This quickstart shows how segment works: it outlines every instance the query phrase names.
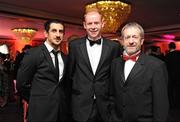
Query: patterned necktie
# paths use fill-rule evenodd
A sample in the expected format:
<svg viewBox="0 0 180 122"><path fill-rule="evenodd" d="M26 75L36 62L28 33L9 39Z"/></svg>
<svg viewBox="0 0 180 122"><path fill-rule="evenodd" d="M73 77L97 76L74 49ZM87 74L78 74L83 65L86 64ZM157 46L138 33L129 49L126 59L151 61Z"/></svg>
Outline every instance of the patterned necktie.
<svg viewBox="0 0 180 122"><path fill-rule="evenodd" d="M58 51L52 50L53 55L54 53L55 59L55 67L58 74L58 79L59 77L59 68L58 55Z"/></svg>

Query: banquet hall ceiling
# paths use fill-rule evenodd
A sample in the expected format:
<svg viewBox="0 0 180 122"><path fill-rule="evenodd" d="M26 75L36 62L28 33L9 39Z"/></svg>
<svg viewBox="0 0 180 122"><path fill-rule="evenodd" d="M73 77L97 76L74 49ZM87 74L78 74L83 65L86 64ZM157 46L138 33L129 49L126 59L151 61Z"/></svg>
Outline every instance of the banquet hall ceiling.
<svg viewBox="0 0 180 122"><path fill-rule="evenodd" d="M10 24L13 22L17 24L15 21L20 22L19 24L28 24L32 27L37 26L41 29L42 25L41 22L49 18L58 18L70 24L74 24L80 26L82 25L82 19L85 5L94 1L95 0L28 0L0 0L0 24L4 23L3 25L7 28L12 28L13 24ZM126 22L135 21L141 24L145 29L146 34L148 40L157 39L162 39L164 34L174 35L174 41L180 41L180 1L178 0L122 0L132 5L132 10L131 14ZM5 28L3 32L7 35L11 34ZM34 19L28 19L28 17L32 17ZM1 33L1 26L0 31Z"/></svg>

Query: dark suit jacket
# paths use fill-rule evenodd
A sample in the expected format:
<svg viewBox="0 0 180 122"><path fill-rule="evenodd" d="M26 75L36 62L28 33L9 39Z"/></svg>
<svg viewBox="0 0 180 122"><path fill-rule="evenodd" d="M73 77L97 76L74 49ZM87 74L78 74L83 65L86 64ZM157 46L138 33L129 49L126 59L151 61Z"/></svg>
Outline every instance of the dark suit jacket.
<svg viewBox="0 0 180 122"><path fill-rule="evenodd" d="M127 121L136 122L152 122L152 121L156 122L158 121L163 122L167 119L168 111L168 106L169 108L168 101L167 88L168 76L166 68L165 63L156 58L142 54L141 54L138 59L130 73L128 77L125 82L124 73L124 62L121 58L121 57L116 59L112 61L111 68L111 86L110 84L112 99L114 104L112 108L112 119L116 122L123 121L123 120Z"/></svg>
<svg viewBox="0 0 180 122"><path fill-rule="evenodd" d="M69 81L72 82L72 109L73 117L75 120L82 121L87 121L88 118L92 109L92 106L94 101L93 97L95 93L98 111L100 112L102 118L106 121L107 121L108 117L107 104L108 106L108 86L110 70L110 66L112 59L116 58L116 57L120 56L120 47L118 43L110 41L106 39L103 39L102 52L99 64L97 69L95 75L93 73L88 56L88 54L86 46L86 37L70 42L69 47L69 61L70 61L68 70L69 76Z"/></svg>
<svg viewBox="0 0 180 122"><path fill-rule="evenodd" d="M166 60L167 66L168 71L171 84L176 85L180 85L179 68L180 70L180 51L171 51L173 52L169 52L166 56Z"/></svg>
<svg viewBox="0 0 180 122"><path fill-rule="evenodd" d="M25 55L18 71L17 80L17 89L22 96L24 98L29 101L28 112L28 121L39 122L49 122L60 121L56 119L59 117L63 117L65 113L65 95L63 85L64 87L64 79L63 77L59 83L57 73L53 64L52 59L45 45L44 44L40 46L29 50ZM65 54L61 53L62 58L64 62L64 69L66 69L66 59ZM63 119L65 118L59 118L61 119L59 120Z"/></svg>
<svg viewBox="0 0 180 122"><path fill-rule="evenodd" d="M14 78L16 79L18 69L20 65L20 63L22 60L24 56L25 52L23 52L21 53L16 56L14 68Z"/></svg>

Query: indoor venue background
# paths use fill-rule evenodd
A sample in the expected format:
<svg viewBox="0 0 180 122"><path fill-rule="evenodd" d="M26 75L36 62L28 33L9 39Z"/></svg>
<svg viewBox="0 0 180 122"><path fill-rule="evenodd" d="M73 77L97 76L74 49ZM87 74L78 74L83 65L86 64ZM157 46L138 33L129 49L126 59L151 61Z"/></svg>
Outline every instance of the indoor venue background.
<svg viewBox="0 0 180 122"><path fill-rule="evenodd" d="M90 3L98 1L99 0L0 0L0 49L8 49L8 52L5 51L5 53L9 54L12 61L15 60L17 53L21 53L23 48L25 45L38 46L44 42L44 30L43 25L46 20L53 18L59 19L65 22L65 37L61 46L63 52L68 53L68 42L74 38L85 36L85 32L82 25L85 6ZM120 42L121 42L120 35L121 27L126 23L135 21L142 25L145 30L145 40L143 48L146 52L151 46L156 46L160 47L162 53L165 55L168 53L168 44L171 42L175 42L178 51L180 48L180 0L121 0L131 5L131 11L127 18L115 33L104 33L104 37ZM19 102L16 102L17 98L13 84L11 85L12 89L12 93L9 98L8 103L5 107L0 107L0 122L19 122L23 121L22 116L19 116L19 113L23 112L23 108L21 111L18 107ZM36 30L31 39L27 39L21 40L19 36L12 30L16 28L31 28ZM170 121L180 121L180 109L174 109L170 111ZM6 46L1 48L2 45L6 45ZM13 83L14 83L14 79L12 78Z"/></svg>

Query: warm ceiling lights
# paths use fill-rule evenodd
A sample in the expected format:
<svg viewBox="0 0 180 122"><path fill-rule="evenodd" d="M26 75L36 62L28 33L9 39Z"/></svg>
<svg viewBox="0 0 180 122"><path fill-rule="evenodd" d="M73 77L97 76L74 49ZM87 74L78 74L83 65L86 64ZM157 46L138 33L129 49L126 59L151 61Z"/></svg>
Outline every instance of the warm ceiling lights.
<svg viewBox="0 0 180 122"><path fill-rule="evenodd" d="M11 30L13 31L13 32L17 38L17 39L22 41L27 42L31 41L37 31L37 29L31 28L15 28Z"/></svg>
<svg viewBox="0 0 180 122"><path fill-rule="evenodd" d="M124 3L120 1L115 1L105 0L103 1L98 1L98 2L86 5L86 12L89 11L91 11L93 9L98 9L103 16L105 20L105 27L103 28L103 32L106 33L115 33L118 29L122 23L124 23L127 19L131 11L131 5L130 5L126 3Z"/></svg>

